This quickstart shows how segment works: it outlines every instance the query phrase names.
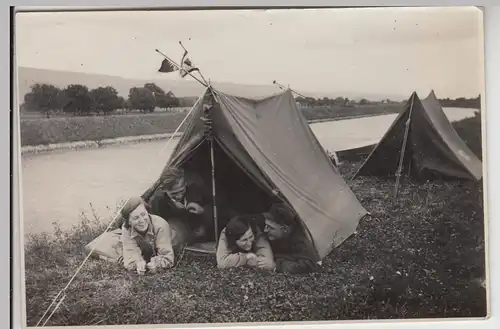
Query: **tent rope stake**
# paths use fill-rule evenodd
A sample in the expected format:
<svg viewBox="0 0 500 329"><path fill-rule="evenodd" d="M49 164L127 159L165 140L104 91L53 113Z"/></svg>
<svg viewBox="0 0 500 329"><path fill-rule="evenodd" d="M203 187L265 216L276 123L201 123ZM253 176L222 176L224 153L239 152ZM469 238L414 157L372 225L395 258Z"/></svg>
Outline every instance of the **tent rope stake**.
<svg viewBox="0 0 500 329"><path fill-rule="evenodd" d="M108 225L104 232L102 233L101 238L97 240L94 246L83 261L64 288L60 290L58 294L54 298L51 303L37 323L35 327L39 327L41 323L47 315L50 310L59 298L61 296L62 296L55 306L53 310L44 322L42 326L43 328L59 307L66 296L66 292L70 285L74 280L78 274L99 244L99 243L103 238L103 234L107 232L111 227L118 217L118 215L122 209L126 202L124 202L116 212L111 221ZM194 105L167 141L157 156L158 158L167 148L167 147L178 132L187 119L189 118L195 107ZM155 163L154 160L147 169L147 172L151 171L152 167Z"/></svg>
<svg viewBox="0 0 500 329"><path fill-rule="evenodd" d="M414 104L414 97L412 97L412 99L410 107L409 116L406 122L405 132L401 150L400 153L400 157L398 166L396 174L396 181L394 191L394 198L398 197L398 193L403 164L406 148L409 132L412 114L412 112Z"/></svg>

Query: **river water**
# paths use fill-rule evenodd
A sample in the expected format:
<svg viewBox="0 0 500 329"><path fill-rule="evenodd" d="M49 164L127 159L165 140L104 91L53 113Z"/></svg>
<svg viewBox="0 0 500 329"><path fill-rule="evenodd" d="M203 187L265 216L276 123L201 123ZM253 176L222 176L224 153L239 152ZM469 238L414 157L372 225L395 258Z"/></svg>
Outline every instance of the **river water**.
<svg viewBox="0 0 500 329"><path fill-rule="evenodd" d="M40 155L26 155L22 157L21 187L23 212L24 234L47 232L53 232L53 222L58 222L62 229L67 229L77 223L82 213L92 218L94 210L102 220L108 222L117 210L117 205L131 195L141 194L154 182L163 168L178 139L173 139L168 146L165 140L135 144L110 146L98 149L87 149ZM340 150L375 143L381 138L395 118L395 114L380 116L311 124L313 132L326 150ZM456 121L474 115L472 109L444 108L445 112L450 121Z"/></svg>

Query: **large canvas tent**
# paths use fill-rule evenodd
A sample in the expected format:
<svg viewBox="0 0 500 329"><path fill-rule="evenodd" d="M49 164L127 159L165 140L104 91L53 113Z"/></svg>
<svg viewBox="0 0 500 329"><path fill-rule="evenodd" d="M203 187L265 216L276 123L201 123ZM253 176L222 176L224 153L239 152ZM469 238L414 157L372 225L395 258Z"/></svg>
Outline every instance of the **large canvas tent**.
<svg viewBox="0 0 500 329"><path fill-rule="evenodd" d="M393 123L353 177L364 176L386 176L397 175L400 168L402 175L407 175L421 179L432 179L436 178L480 180L482 176L482 163L467 146L454 129L440 105L435 93L431 91L427 98L422 101L414 91L411 96Z"/></svg>
<svg viewBox="0 0 500 329"><path fill-rule="evenodd" d="M334 248L355 232L359 221L367 212L350 189L327 155L298 109L293 95L290 90L258 100L249 99L226 94L209 86L195 105L185 130L158 180L143 195L144 200L151 203L169 168L173 166L197 170L207 182L212 182L212 167L215 174L215 201L221 190L230 199L231 205L241 212L254 213L267 211L277 194L281 201L285 202L295 210L302 226L318 254L318 258L322 259ZM212 128L213 144L205 137L203 117L207 102L211 103L210 114ZM218 229L218 235L226 223L220 223ZM211 156L212 149L214 154L212 165Z"/></svg>

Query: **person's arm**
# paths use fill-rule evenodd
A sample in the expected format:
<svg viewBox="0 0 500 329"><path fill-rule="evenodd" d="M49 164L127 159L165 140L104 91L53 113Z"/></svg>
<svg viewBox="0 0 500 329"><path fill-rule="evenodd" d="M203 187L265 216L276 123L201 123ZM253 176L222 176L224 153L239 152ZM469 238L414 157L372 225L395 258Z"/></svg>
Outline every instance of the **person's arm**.
<svg viewBox="0 0 500 329"><path fill-rule="evenodd" d="M135 240L131 239L129 230L122 226L122 235L121 233L123 252L123 261L124 267L128 270L135 270L138 263L143 263L145 266L145 260L143 259L141 250Z"/></svg>
<svg viewBox="0 0 500 329"><path fill-rule="evenodd" d="M274 261L274 256L269 242L264 235L260 234L257 238L255 242L255 253L257 256L257 267L259 268L272 270L275 269L276 265Z"/></svg>
<svg viewBox="0 0 500 329"><path fill-rule="evenodd" d="M202 205L210 201L206 194L207 194L207 187L201 176L197 173L193 172L188 172L185 177L187 186L186 191L186 199L189 203L193 202L201 206Z"/></svg>
<svg viewBox="0 0 500 329"><path fill-rule="evenodd" d="M247 256L243 253L232 253L227 244L227 240L225 234L225 228L221 233L219 240L216 254L217 266L221 269L233 267L238 267L246 265L247 261Z"/></svg>
<svg viewBox="0 0 500 329"><path fill-rule="evenodd" d="M175 258L172 243L172 231L170 226L167 221L162 219L155 223L156 229L156 241L157 257L159 258L160 262L162 268L170 268L174 266Z"/></svg>
<svg viewBox="0 0 500 329"><path fill-rule="evenodd" d="M316 253L312 245L304 234L296 233L290 243L292 247L290 253L283 253L275 255L276 269L279 272L286 272L294 274L303 273L307 273L315 271L317 262Z"/></svg>
<svg viewBox="0 0 500 329"><path fill-rule="evenodd" d="M314 261L307 259L297 259L293 260L282 257L278 255L275 261L276 263L276 271L284 273L284 272L293 274L306 273L314 272L316 264Z"/></svg>

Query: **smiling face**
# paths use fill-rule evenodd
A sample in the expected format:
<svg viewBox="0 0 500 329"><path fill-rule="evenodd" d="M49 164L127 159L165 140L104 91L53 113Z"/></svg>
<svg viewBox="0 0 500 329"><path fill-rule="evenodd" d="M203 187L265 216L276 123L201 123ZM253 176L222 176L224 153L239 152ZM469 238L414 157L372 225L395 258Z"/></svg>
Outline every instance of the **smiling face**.
<svg viewBox="0 0 500 329"><path fill-rule="evenodd" d="M147 231L149 226L149 214L144 205L145 204L140 204L140 205L130 213L129 219L129 223L132 228L137 231L141 233L143 233Z"/></svg>
<svg viewBox="0 0 500 329"><path fill-rule="evenodd" d="M243 250L247 251L251 251L255 238L254 234L251 228L248 228L248 229L240 238L236 240L236 245Z"/></svg>

